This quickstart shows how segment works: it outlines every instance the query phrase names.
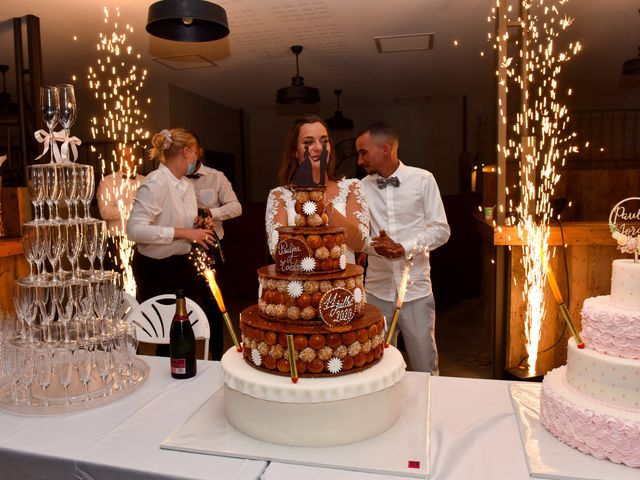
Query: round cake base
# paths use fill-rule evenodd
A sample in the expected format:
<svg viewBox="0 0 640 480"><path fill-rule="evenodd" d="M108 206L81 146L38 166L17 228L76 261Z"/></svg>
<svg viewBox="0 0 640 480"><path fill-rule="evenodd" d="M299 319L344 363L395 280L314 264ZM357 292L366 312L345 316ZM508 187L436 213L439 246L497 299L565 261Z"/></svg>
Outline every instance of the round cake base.
<svg viewBox="0 0 640 480"><path fill-rule="evenodd" d="M225 377L225 412L230 423L239 431L258 440L282 445L312 447L334 446L357 442L378 435L392 426L400 416L404 389L403 377L406 366L400 352L390 346L379 363L362 372L331 378L301 379L295 385L290 378L265 374L253 368L244 361L242 355L231 349L222 357L222 366Z"/></svg>
<svg viewBox="0 0 640 480"><path fill-rule="evenodd" d="M620 463L633 467L640 467L640 421L637 414L593 403L572 391L565 383L566 365L553 370L546 375L542 385L540 408L540 423L558 439L570 446L599 459L607 459L615 463Z"/></svg>

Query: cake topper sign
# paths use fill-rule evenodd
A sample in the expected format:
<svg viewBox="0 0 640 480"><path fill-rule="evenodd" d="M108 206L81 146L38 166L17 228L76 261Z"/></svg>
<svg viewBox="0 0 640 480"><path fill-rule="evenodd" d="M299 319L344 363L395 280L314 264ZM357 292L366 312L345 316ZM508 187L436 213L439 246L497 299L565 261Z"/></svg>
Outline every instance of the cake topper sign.
<svg viewBox="0 0 640 480"><path fill-rule="evenodd" d="M310 250L304 242L296 238L287 238L279 242L276 247L275 256L276 267L279 272L294 272L302 270L302 260L312 255L311 254Z"/></svg>
<svg viewBox="0 0 640 480"><path fill-rule="evenodd" d="M323 143L322 152L318 160L320 163L320 179L318 183L315 183L313 179L312 162L308 146L305 146L304 160L303 161L295 172L292 180L294 184L302 186L313 186L324 185L328 158L327 143Z"/></svg>
<svg viewBox="0 0 640 480"><path fill-rule="evenodd" d="M320 301L319 308L320 317L328 327L339 327L348 324L354 318L356 309L354 298L352 294L348 289L342 288L333 288L324 294Z"/></svg>
<svg viewBox="0 0 640 480"><path fill-rule="evenodd" d="M612 233L612 237L616 240L619 250L623 253L633 253L636 263L640 252L640 197L629 197L618 202L611 211L609 217L609 227Z"/></svg>

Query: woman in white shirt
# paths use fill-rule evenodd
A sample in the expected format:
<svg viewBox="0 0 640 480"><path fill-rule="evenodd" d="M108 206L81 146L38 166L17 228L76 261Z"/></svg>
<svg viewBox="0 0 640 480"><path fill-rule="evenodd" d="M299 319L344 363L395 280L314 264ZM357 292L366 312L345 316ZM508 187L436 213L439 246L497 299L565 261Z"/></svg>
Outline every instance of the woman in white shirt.
<svg viewBox="0 0 640 480"><path fill-rule="evenodd" d="M214 242L213 231L198 227L197 218L197 207L193 184L184 176L194 172L200 146L192 133L182 128L165 129L153 136L150 157L160 161L159 167L148 175L137 191L126 229L128 238L137 244L132 263L133 274L137 284L137 295L139 302L161 294L174 293L176 289L184 289L186 295L202 306L206 297L206 283L188 258L192 245L196 243L208 249Z"/></svg>
<svg viewBox="0 0 640 480"><path fill-rule="evenodd" d="M278 179L280 186L270 191L267 202L265 223L269 250L273 256L278 240L277 227L295 225L295 214L293 194L287 186L291 183L295 172L304 159L305 148L308 148L311 161L313 178L316 183L320 181L320 157L325 144L329 155L325 177L325 199L327 203L325 209L329 218L329 225L346 227L347 261L355 264L354 253L363 249L369 230L368 210L364 196L360 188L360 180L344 178L336 181L333 176L333 168L335 159L326 124L319 118L313 115L305 115L295 120L288 134L278 175Z"/></svg>

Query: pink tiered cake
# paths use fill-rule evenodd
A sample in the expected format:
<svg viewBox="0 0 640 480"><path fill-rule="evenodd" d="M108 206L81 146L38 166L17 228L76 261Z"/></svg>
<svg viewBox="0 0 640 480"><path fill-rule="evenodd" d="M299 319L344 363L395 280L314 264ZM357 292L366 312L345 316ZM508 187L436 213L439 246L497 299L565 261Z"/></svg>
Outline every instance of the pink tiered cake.
<svg viewBox="0 0 640 480"><path fill-rule="evenodd" d="M585 299L582 311L582 337L587 348L578 349L574 340L570 338L568 347L567 364L550 372L543 381L541 398L540 417L542 425L561 441L585 453L604 459L634 467L640 467L640 264L630 260L614 260L613 265L611 295Z"/></svg>

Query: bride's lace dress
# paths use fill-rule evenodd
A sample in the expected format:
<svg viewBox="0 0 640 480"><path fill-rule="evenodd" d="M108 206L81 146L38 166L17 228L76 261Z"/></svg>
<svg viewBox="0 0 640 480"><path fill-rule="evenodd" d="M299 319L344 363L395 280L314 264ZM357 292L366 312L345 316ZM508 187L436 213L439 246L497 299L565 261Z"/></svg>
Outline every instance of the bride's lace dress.
<svg viewBox="0 0 640 480"><path fill-rule="evenodd" d="M369 222L368 209L364 195L361 189L359 179L342 179L337 182L338 194L326 200L332 203L333 207L344 216L357 222L359 231L363 239L367 238L369 231ZM291 191L285 187L278 187L270 191L266 207L265 222L267 238L270 253L273 254L279 240L277 228L284 226L295 225L295 218L294 199ZM278 215L283 207L286 211L286 225L277 221ZM354 252L348 247L346 255L348 263L355 263Z"/></svg>

